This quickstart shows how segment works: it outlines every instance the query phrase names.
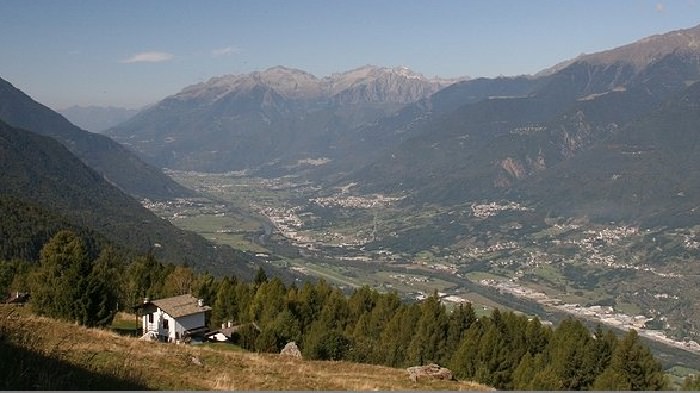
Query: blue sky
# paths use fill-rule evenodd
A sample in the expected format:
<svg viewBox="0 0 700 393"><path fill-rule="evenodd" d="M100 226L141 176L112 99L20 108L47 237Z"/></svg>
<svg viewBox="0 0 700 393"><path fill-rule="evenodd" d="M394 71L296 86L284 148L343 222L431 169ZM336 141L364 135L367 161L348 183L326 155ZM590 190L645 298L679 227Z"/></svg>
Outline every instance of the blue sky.
<svg viewBox="0 0 700 393"><path fill-rule="evenodd" d="M384 66L404 65L427 76L488 76L530 74L577 55L608 49L651 35L700 25L700 0L651 1L643 0L386 0L321 0L149 1L1 0L0 8L0 76L48 106L58 109L73 105L110 105L134 108L153 103L190 85L219 75L245 73L278 65L303 69L319 77L369 64Z"/></svg>

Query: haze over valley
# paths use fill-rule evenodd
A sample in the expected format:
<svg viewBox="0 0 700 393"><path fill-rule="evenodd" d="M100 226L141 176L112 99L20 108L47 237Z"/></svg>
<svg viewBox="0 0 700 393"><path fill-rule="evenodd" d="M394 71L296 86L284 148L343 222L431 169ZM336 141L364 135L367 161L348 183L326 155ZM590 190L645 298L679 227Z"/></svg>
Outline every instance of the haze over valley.
<svg viewBox="0 0 700 393"><path fill-rule="evenodd" d="M453 82L428 79L405 68L364 67L323 78L281 66L249 74L216 77L170 96L106 133L178 181L210 198L205 204L145 202L145 206L183 228L199 231L211 240L269 255L271 264L309 276L330 279L349 289L368 284L382 291L398 290L404 297L422 299L436 290L451 302L470 301L485 307L526 308L548 320L556 313L569 313L624 329L643 328L649 338L698 353L695 295L698 272L698 160L695 106L700 102L700 70L699 27L643 39L620 48L572 59L566 66L533 76L467 79ZM246 212L260 229L242 231L227 209ZM515 297L506 305L492 298L494 292ZM222 203L217 210L207 204Z"/></svg>
<svg viewBox="0 0 700 393"><path fill-rule="evenodd" d="M446 53L443 60L423 37L395 18L420 6L412 3L388 18L385 32L371 15L365 24L375 35L351 29L359 43L389 45L363 57L338 24L338 43L319 36L315 44L329 55L315 58L315 45L290 44L291 37L308 37L305 29L290 28L288 37L276 30L280 44L266 52L221 41L209 51L191 49L187 40L180 49L134 52L104 66L95 49L70 52L86 66L99 63L120 86L87 71L70 99L66 87L42 90L26 69L0 60L0 280L0 294L36 290L36 279L49 270L59 280L73 270L65 260L50 257L78 243L55 244L68 230L85 244L79 254L99 265L121 258L131 263L109 269L122 292L108 302L123 303L100 321L111 324L116 312L152 293L178 295L195 291L215 308L209 328L232 320L256 326L259 347L243 340L239 349L277 353L294 336L306 358L376 363L400 368L411 362L449 361L458 374L499 389L691 388L700 369L700 212L700 25L685 25L599 47L585 47L544 60L542 52L562 39L532 44L537 66L518 52L509 58L523 71L488 73L471 61L505 49L495 44L474 54L438 34L432 41ZM639 338L661 364L666 379L639 386L630 378L621 382L600 370L579 385L547 380L554 357L541 346L510 362L507 376L466 366L468 339L487 339L444 332L455 348L434 351L426 341L397 344L393 358L367 342L389 342L392 333L379 333L379 326L398 326L412 314L369 316L383 302L420 306L423 313L432 304L453 320L468 307L487 327L499 324L500 312L523 316L521 326L571 326L574 317L593 332L583 335L603 346L601 326L630 341ZM327 331L316 320L340 320L343 309L363 317ZM678 15L661 2L646 5L643 18ZM327 296L334 305L310 311L299 306L314 296ZM289 310L266 311L264 296L281 296ZM373 291L362 305L340 306L334 291L351 299ZM275 9L250 7L252 20L271 18ZM426 23L440 31L433 17L445 13L424 9ZM514 40L521 41L511 15L503 13ZM573 17L555 5L557 26ZM444 30L466 28L447 16ZM418 337L429 330L416 313ZM350 20L363 20L358 10L345 9ZM160 33L140 37L155 47ZM138 84L143 96L124 100ZM85 278L106 273L82 267ZM411 58L407 42L424 55ZM85 287L97 294L102 287L92 282ZM538 29L529 25L534 38L543 39ZM279 16L277 28L292 22ZM542 380L523 377L530 370ZM193 68L196 56L208 59ZM245 31L232 26L241 41ZM343 68L328 69L321 60ZM70 320L92 325L71 314ZM299 329L294 335L280 326Z"/></svg>

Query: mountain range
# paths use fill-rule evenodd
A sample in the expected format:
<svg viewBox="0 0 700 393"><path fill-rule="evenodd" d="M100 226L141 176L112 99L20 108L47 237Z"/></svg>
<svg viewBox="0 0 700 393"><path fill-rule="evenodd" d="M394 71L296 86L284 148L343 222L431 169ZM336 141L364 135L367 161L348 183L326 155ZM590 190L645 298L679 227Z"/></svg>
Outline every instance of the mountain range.
<svg viewBox="0 0 700 393"><path fill-rule="evenodd" d="M223 263L205 242L158 220L128 196L169 199L194 194L161 173L157 167L210 171L248 170L262 174L300 173L324 186L319 193L332 193L335 187L357 182L356 191L407 195L404 204L462 205L471 201L517 200L553 215L585 216L598 220L624 220L659 225L687 225L697 221L698 205L697 118L700 97L700 26L644 39L622 47L569 60L536 75L450 81L426 78L405 68L364 67L320 79L303 71L280 67L248 74L217 77L168 97L107 132L129 149L104 136L85 131L0 79L0 113L3 135L3 197L16 210L17 199L31 204L18 209L43 209L56 220L96 233L114 243L143 250L155 242L166 244L170 259L185 262L204 257ZM61 146L32 132L55 138Z"/></svg>
<svg viewBox="0 0 700 393"><path fill-rule="evenodd" d="M427 78L404 67L384 68L369 65L320 79L304 71L279 66L243 75L230 75L213 78L206 82L191 86L143 111L130 120L109 130L106 134L137 152L151 164L161 167L214 171L253 169L273 165L282 161L287 165L312 157L322 157L332 153L334 141L348 131L394 113L406 104L427 97L454 81Z"/></svg>
<svg viewBox="0 0 700 393"><path fill-rule="evenodd" d="M622 193L612 196L603 180L588 185L589 194L572 195L581 184L565 183L562 179L595 179L601 165L609 172L624 172L614 154L602 154L606 145L633 146L629 141L661 107L672 108L679 96L692 97L692 86L700 77L700 26L646 38L628 45L568 60L532 76L467 79L455 81L428 79L405 68L390 69L368 66L320 79L301 70L278 67L250 74L222 76L184 89L107 132L156 166L206 171L249 170L264 174L304 173L328 187L357 182L359 191L408 194L407 203L438 203L448 205L473 200L524 199L557 212L629 219L664 215L660 212L673 207L670 198L655 204L643 203L647 211L612 208L619 205L630 207ZM630 171L628 182L642 184L649 173ZM664 167L667 172L682 167L680 163ZM585 160L595 155L597 165L588 165ZM692 201L692 188L681 191ZM675 175L659 173L660 178L671 179ZM694 138L692 130L687 130L686 141Z"/></svg>
<svg viewBox="0 0 700 393"><path fill-rule="evenodd" d="M601 218L633 219L651 215L663 216L664 209L675 209L675 199L668 199L661 183L646 194L658 203L643 203L637 212L615 207L627 206L623 194L613 196L606 189L605 181L597 181L601 166L617 179L627 172L627 181L641 185L648 182L650 173L629 171L613 154L595 155L595 162L590 162L593 153L611 145L626 146L616 153L636 152L633 141L639 129L648 130L649 116L658 116L671 108L684 107L673 116L666 116L667 123L656 122L656 138L677 138L685 144L698 138L696 130L675 128L683 113L694 116L689 106L678 104L678 97L693 97L694 82L700 81L700 49L696 44L700 38L700 27L650 38L617 49L582 57L554 72L520 82L517 78L483 81L488 85L516 83L524 87L520 94L491 96L469 103L460 92L468 90L477 80L461 82L430 96L431 108L422 113L422 120L411 131L412 136L383 152L380 158L342 179L339 183L357 182L365 192L407 192L415 203L453 204L477 200L511 199L528 200L542 208L580 215L593 215ZM665 180L676 177L685 164L678 162L654 173ZM441 109L446 93L466 103L458 108ZM685 184L699 184L691 166L680 172L691 176ZM674 162L682 158L666 151L664 159ZM688 199L697 201L697 191L684 190ZM385 133L404 133L399 127L379 130ZM562 178L568 178L568 190L562 187ZM586 177L592 180L587 183L576 183Z"/></svg>

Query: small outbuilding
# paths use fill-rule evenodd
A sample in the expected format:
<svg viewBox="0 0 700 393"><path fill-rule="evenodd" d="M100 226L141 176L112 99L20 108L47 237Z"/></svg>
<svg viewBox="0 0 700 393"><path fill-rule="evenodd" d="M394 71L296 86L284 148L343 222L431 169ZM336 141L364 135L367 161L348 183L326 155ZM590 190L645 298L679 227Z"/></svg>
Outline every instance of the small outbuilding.
<svg viewBox="0 0 700 393"><path fill-rule="evenodd" d="M207 339L211 341L220 342L232 342L236 343L239 341L240 335L241 330L246 329L251 329L259 333L261 328L255 323L235 324L231 321L222 324L221 330L212 331L207 334Z"/></svg>
<svg viewBox="0 0 700 393"><path fill-rule="evenodd" d="M198 299L189 294L174 297L154 300L146 298L141 305L134 307L142 310L142 325L144 337L159 341L176 342L185 341L198 336L203 336L209 330L206 326L206 313L211 311L211 307L205 306L202 299Z"/></svg>
<svg viewBox="0 0 700 393"><path fill-rule="evenodd" d="M5 298L4 303L6 304L23 305L28 302L30 298L30 294L26 292L14 292Z"/></svg>

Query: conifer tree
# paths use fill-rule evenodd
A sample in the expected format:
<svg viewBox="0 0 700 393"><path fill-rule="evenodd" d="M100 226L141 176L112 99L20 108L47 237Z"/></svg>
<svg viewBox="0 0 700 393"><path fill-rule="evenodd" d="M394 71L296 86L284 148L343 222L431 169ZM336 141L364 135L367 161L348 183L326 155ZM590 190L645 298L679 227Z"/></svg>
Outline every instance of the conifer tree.
<svg viewBox="0 0 700 393"><path fill-rule="evenodd" d="M212 305L215 301L218 285L217 281L212 274L206 272L195 275L192 285L192 289L193 295L204 300L205 304ZM235 287L236 278L235 276L230 276L230 281Z"/></svg>
<svg viewBox="0 0 700 393"><path fill-rule="evenodd" d="M544 352L548 344L552 334L551 329L547 326L543 326L538 318L536 316L528 322L525 333L527 349L527 352L533 355Z"/></svg>
<svg viewBox="0 0 700 393"><path fill-rule="evenodd" d="M446 351L444 355L440 360L440 364L446 364L451 360L453 355L458 348L460 343L470 327L476 320L476 316L471 304L469 302L465 304L459 304L457 308L455 308L449 316L448 320L445 347Z"/></svg>
<svg viewBox="0 0 700 393"><path fill-rule="evenodd" d="M408 347L407 360L415 365L421 365L439 362L446 358L445 351L448 319L444 305L441 304L438 297L435 295L426 299L420 303L420 317L416 327L416 331L411 340Z"/></svg>
<svg viewBox="0 0 700 393"><path fill-rule="evenodd" d="M629 382L626 376L613 368L609 367L602 373L596 377L592 386L592 390L601 391L625 391L632 390Z"/></svg>
<svg viewBox="0 0 700 393"><path fill-rule="evenodd" d="M114 285L122 269L123 262L118 254L110 247L103 250L93 265L90 273L87 278L85 291L81 298L81 302L84 306L85 314L83 317L83 324L90 326L103 326L111 324L117 310L120 297L119 288Z"/></svg>
<svg viewBox="0 0 700 393"><path fill-rule="evenodd" d="M380 345L381 351L384 355L384 364L393 367L410 366L414 366L407 357L407 349L415 333L415 327L420 318L421 312L419 306L415 304L404 305L398 309L393 318L390 319L385 328L380 335Z"/></svg>
<svg viewBox="0 0 700 393"><path fill-rule="evenodd" d="M216 296L212 308L211 320L213 325L217 326L230 320L234 322L238 321L239 311L235 291L235 287L232 283L229 277L225 277L220 280L216 293Z"/></svg>
<svg viewBox="0 0 700 393"><path fill-rule="evenodd" d="M85 287L85 278L89 273L89 265L87 258L86 250L82 241L75 233L66 230L57 232L43 247L40 254L40 266L32 278L31 288L32 296L32 307L38 314L75 321L80 319L81 310L76 309L79 305L76 301L80 296Z"/></svg>
<svg viewBox="0 0 700 393"><path fill-rule="evenodd" d="M118 295L113 285L115 274L115 257L113 251L105 250L94 265L89 259L82 239L73 232L65 230L60 231L46 243L41 252L41 264L33 276L31 284L33 300L32 307L37 314L73 321L89 326L109 324L116 310Z"/></svg>
<svg viewBox="0 0 700 393"><path fill-rule="evenodd" d="M258 287L248 308L249 316L249 320L259 323L262 327L273 321L279 313L286 309L287 302L286 297L286 288L280 279L276 277L271 280L263 282Z"/></svg>
<svg viewBox="0 0 700 393"><path fill-rule="evenodd" d="M558 386L558 381L554 378L545 378L544 372L548 371L553 372L553 370L547 368L547 366L544 354L541 353L534 355L527 353L523 356L513 373L513 382L512 387L516 390L554 390L554 387Z"/></svg>
<svg viewBox="0 0 700 393"><path fill-rule="evenodd" d="M643 346L639 341L638 333L634 330L630 330L616 346L612 356L611 362L609 367L611 371L625 377L631 390L663 390L667 385L661 364L658 360L655 359L647 347Z"/></svg>
<svg viewBox="0 0 700 393"><path fill-rule="evenodd" d="M574 318L568 318L561 322L554 332L548 346L547 350L549 363L554 371L559 381L561 381L561 388L567 390L583 390L590 383L587 374L590 371L584 369L584 359L586 350L591 339L589 330L578 320Z"/></svg>

